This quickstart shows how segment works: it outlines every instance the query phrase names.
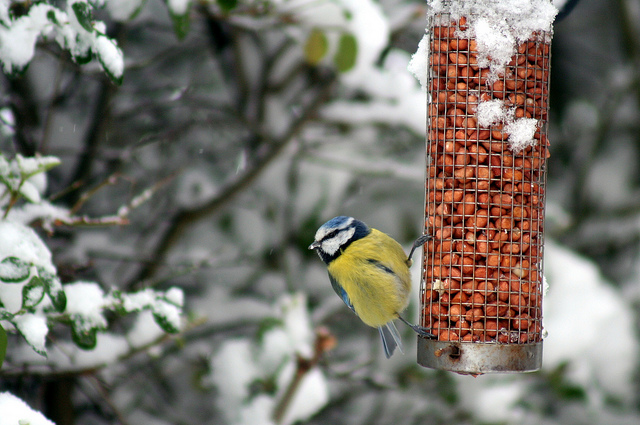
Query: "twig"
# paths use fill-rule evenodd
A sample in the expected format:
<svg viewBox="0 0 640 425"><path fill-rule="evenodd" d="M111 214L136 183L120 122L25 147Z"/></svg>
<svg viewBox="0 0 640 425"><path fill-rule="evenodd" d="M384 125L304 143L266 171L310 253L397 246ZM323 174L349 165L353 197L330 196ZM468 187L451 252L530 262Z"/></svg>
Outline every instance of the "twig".
<svg viewBox="0 0 640 425"><path fill-rule="evenodd" d="M314 355L310 360L297 355L297 366L295 374L293 378L282 397L274 408L273 419L276 424L281 424L289 406L295 395L304 377L318 364L324 353L333 349L336 343L335 337L324 327L321 327L316 330L316 338L314 346Z"/></svg>
<svg viewBox="0 0 640 425"><path fill-rule="evenodd" d="M157 261L145 265L127 287L140 286L141 282L149 278L155 273L157 266L163 259L172 245L180 238L190 225L216 212L224 206L238 194L251 185L295 137L302 128L315 113L325 99L336 77L332 74L319 83L320 89L314 98L300 115L293 121L288 130L281 138L274 140L263 134L259 133L255 135L262 145L267 147L258 157L253 164L245 169L244 173L237 175L220 190L217 196L213 197L209 202L199 207L184 209L176 213L163 235L160 239L152 256Z"/></svg>

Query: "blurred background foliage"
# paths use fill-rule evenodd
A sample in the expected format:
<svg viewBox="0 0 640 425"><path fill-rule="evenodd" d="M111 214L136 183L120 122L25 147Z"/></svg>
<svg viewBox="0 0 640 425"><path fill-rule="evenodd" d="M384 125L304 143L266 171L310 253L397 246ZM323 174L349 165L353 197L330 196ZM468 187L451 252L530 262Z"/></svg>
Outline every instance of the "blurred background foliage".
<svg viewBox="0 0 640 425"><path fill-rule="evenodd" d="M58 424L219 424L229 420L217 399L226 388L207 384L213 357L226 340L260 334L282 293L304 292L313 326L324 325L336 336L338 346L319 361L328 380L330 399L308 422L312 424L589 423L636 423L640 416L639 379L632 380L626 398L611 392L594 403L593 388L567 379L568 362L517 379L520 390L507 411L479 412L470 399L491 401L512 397L498 378L462 378L415 365L412 335L405 333L409 353L386 362L381 356L375 331L362 326L331 291L322 263L307 248L318 226L335 215L352 215L392 235L406 246L422 231L424 200L424 130L406 115L424 116L424 96L414 80L408 90L402 85L374 90L365 81L378 71L389 85L406 80L406 63L424 33L426 7L423 1L399 0L328 2L343 12L334 22L318 11L325 2L219 0L192 2L184 15L170 14L162 1L147 0L132 19L114 19L113 9L95 9L124 53L126 70L119 87L94 64L79 66L56 43L41 41L30 65L20 76L1 76L0 108L9 108L15 119L12 134L3 134L0 148L5 155L56 155L64 164L49 172L49 196L57 203L94 217L114 214L144 189L155 187L153 199L131 212L129 226L58 228L46 238L63 281L89 279L120 289L183 287L192 323L180 337L149 353L140 353L114 366L77 373L0 372L1 386L24 398ZM583 0L556 26L553 40L547 238L589 259L621 294L637 304L640 267L640 3L636 0ZM353 21L358 17L389 36L380 40ZM407 113L400 99L412 97L416 109ZM252 386L256 392L268 392L268 381ZM627 353L611 351L610 363ZM12 2L28 8L30 2Z"/></svg>

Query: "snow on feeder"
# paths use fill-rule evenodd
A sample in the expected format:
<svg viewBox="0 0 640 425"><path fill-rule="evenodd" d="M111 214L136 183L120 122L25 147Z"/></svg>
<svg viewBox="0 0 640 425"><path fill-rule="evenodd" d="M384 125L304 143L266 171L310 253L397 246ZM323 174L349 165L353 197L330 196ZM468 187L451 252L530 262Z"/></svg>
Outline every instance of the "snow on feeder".
<svg viewBox="0 0 640 425"><path fill-rule="evenodd" d="M425 231L434 237L424 247L421 293L421 325L431 329L435 339L418 338L418 363L423 366L468 374L533 371L540 368L542 359L542 286L546 161L549 156L547 134L550 46L555 8L546 0L515 1L511 0L432 1L428 19L428 30L417 55L425 56L426 78L423 82L428 91Z"/></svg>

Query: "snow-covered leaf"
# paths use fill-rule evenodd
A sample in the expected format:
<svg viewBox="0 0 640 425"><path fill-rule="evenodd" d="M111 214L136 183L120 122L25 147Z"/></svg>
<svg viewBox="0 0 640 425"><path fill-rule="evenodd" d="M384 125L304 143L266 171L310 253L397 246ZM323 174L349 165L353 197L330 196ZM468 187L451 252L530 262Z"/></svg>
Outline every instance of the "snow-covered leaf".
<svg viewBox="0 0 640 425"><path fill-rule="evenodd" d="M349 33L343 33L339 39L338 48L334 58L335 65L340 72L345 72L351 69L355 66L358 48L356 39L354 35Z"/></svg>
<svg viewBox="0 0 640 425"><path fill-rule="evenodd" d="M54 308L58 312L63 312L66 307L66 296L59 278L54 274L47 272L43 269L39 267L38 271L40 279L42 279L44 286L44 288L50 299Z"/></svg>
<svg viewBox="0 0 640 425"><path fill-rule="evenodd" d="M326 56L328 49L328 41L324 32L320 29L314 28L310 33L304 46L304 52L307 62L312 65L316 65Z"/></svg>
<svg viewBox="0 0 640 425"><path fill-rule="evenodd" d="M49 329L44 315L27 313L14 316L13 323L18 331L35 352L43 356L46 356L46 350L45 345L46 339Z"/></svg>
<svg viewBox="0 0 640 425"><path fill-rule="evenodd" d="M104 329L107 325L107 321L103 314L103 310L109 307L111 300L106 297L103 291L97 283L91 282L78 282L71 284L67 284L63 286L66 296L66 307L65 311L69 316L73 323L73 327L79 330Z"/></svg>
<svg viewBox="0 0 640 425"><path fill-rule="evenodd" d="M56 16L56 14L54 10L49 10L46 14L47 19L52 23L56 25L60 25L60 24Z"/></svg>
<svg viewBox="0 0 640 425"><path fill-rule="evenodd" d="M82 326L76 326L75 321L72 325L72 338L75 344L80 348L86 350L90 350L96 347L97 341L97 328L84 329Z"/></svg>
<svg viewBox="0 0 640 425"><path fill-rule="evenodd" d="M0 280L6 283L16 283L21 282L28 278L30 271L30 264L16 257L5 257L0 263Z"/></svg>
<svg viewBox="0 0 640 425"><path fill-rule="evenodd" d="M80 24L86 31L91 32L94 30L93 25L93 15L91 6L85 2L81 2L77 1L71 5L71 7L77 19Z"/></svg>
<svg viewBox="0 0 640 425"><path fill-rule="evenodd" d="M38 277L34 275L27 284L23 286L22 293L22 304L23 308L28 309L32 308L39 304L42 300L44 298L45 290L43 281Z"/></svg>
<svg viewBox="0 0 640 425"><path fill-rule="evenodd" d="M153 316L157 324L167 333L178 333L180 330L180 308L179 308L171 303L163 300L159 300L153 305L152 310Z"/></svg>
<svg viewBox="0 0 640 425"><path fill-rule="evenodd" d="M40 194L38 190L35 185L28 181L24 181L19 190L20 194L28 201L34 203L39 203L41 200Z"/></svg>
<svg viewBox="0 0 640 425"><path fill-rule="evenodd" d="M28 178L36 174L48 171L53 168L61 164L60 158L53 156L44 156L24 157L18 153L15 159L22 178L26 180Z"/></svg>
<svg viewBox="0 0 640 425"><path fill-rule="evenodd" d="M96 39L95 44L95 53L104 70L113 82L118 85L122 84L124 69L124 63L123 54L120 48L116 45L114 41L103 35L99 35Z"/></svg>

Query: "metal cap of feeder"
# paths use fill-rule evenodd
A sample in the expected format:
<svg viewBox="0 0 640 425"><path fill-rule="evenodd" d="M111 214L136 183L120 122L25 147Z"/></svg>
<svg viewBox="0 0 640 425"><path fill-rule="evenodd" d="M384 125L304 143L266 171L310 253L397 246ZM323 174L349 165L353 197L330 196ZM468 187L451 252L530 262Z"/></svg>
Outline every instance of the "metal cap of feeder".
<svg viewBox="0 0 640 425"><path fill-rule="evenodd" d="M448 342L436 341L418 337L418 363L423 366L431 368L451 371L464 374L507 373L528 372L540 369L542 362L542 342L524 345L516 344L491 344Z"/></svg>
<svg viewBox="0 0 640 425"><path fill-rule="evenodd" d="M533 33L529 39L518 44L514 55L503 71L497 73L478 66L477 40L464 37L468 19L440 13L430 19L430 47L427 65L429 92L427 127L427 169L425 193L425 232L434 236L424 247L421 293L421 324L437 336L432 341L418 336L418 363L423 366L466 374L533 371L540 368L542 360L542 287L546 161L549 155L547 138L548 100L551 34L543 31ZM484 102L498 104L505 112L502 121L481 122L478 112ZM518 149L514 149L513 137L519 124L530 126L532 137Z"/></svg>

